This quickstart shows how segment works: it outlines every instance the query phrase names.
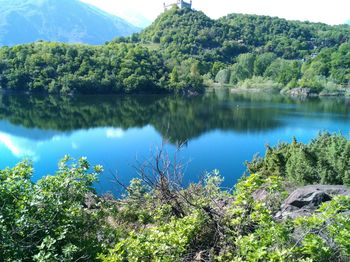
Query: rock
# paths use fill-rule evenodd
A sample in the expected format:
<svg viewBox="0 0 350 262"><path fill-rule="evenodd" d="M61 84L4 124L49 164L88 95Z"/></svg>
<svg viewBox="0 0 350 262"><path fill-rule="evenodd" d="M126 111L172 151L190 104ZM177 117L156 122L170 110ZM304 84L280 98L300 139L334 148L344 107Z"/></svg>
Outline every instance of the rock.
<svg viewBox="0 0 350 262"><path fill-rule="evenodd" d="M297 96L306 97L317 96L317 95L312 89L308 88L294 88L286 92L291 96Z"/></svg>
<svg viewBox="0 0 350 262"><path fill-rule="evenodd" d="M333 196L340 195L350 195L350 188L345 186L318 185L313 185L296 189L295 191L290 194L281 207L281 209L275 216L277 219L294 218L302 216L309 216L313 214L319 206L323 203L331 200Z"/></svg>
<svg viewBox="0 0 350 262"><path fill-rule="evenodd" d="M285 204L298 208L302 208L306 206L307 206L311 208L317 208L321 203L329 201L332 199L331 196L326 193L322 191L318 191L318 190L311 192L305 192L302 190L293 192L293 194L289 197L289 201Z"/></svg>
<svg viewBox="0 0 350 262"><path fill-rule="evenodd" d="M268 196L269 195L268 191L264 188L261 188L259 189L252 194L254 200L257 201L261 201L265 200Z"/></svg>

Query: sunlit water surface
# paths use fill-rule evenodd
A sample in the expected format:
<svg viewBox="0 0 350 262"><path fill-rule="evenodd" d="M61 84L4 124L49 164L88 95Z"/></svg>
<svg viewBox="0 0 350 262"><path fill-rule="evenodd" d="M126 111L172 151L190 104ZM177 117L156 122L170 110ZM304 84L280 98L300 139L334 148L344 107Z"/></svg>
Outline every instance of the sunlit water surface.
<svg viewBox="0 0 350 262"><path fill-rule="evenodd" d="M177 144L186 142L178 158L187 164L184 180L185 184L199 180L207 170L219 169L225 179L224 186L232 187L245 171L244 161L251 160L255 153L264 154L266 144L275 145L280 141L290 142L294 135L299 141L308 142L321 131L338 132L348 136L350 125L350 101L342 98L302 99L294 99L277 95L261 94L230 94L226 92L217 92L195 97L153 96L84 96L61 98L52 96L0 95L0 168L11 167L23 159L31 159L35 168L34 181L45 175L52 174L57 170L57 162L66 154L76 158L86 156L92 164L101 164L106 168L95 188L101 193L111 191L118 195L121 189L112 181L115 174L125 184L136 175L135 164L149 158L164 141L168 141L167 150L172 154Z"/></svg>

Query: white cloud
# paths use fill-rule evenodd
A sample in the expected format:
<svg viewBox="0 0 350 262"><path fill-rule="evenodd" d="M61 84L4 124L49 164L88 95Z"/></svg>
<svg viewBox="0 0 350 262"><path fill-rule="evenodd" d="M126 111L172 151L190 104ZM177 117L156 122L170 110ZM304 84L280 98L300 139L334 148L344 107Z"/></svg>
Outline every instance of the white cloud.
<svg viewBox="0 0 350 262"><path fill-rule="evenodd" d="M4 133L0 133L0 143L2 143L15 157L20 158L28 158L36 162L39 158L35 153L34 151L29 148L31 147L25 143L27 142L23 140Z"/></svg>
<svg viewBox="0 0 350 262"><path fill-rule="evenodd" d="M54 141L59 141L63 138L60 136L56 135L54 136L53 136L51 140Z"/></svg>
<svg viewBox="0 0 350 262"><path fill-rule="evenodd" d="M276 16L296 20L307 20L315 22L322 22L330 24L342 24L350 18L350 1L344 0L335 0L331 1L327 0L251 0L193 0L193 4L195 9L204 11L208 15L213 18L217 18L230 13L241 13L265 15ZM124 18L130 21L134 20L141 15L150 20L154 20L162 11L163 7L163 2L173 2L170 0L154 0L150 1L140 0L80 0L94 5L106 11Z"/></svg>
<svg viewBox="0 0 350 262"><path fill-rule="evenodd" d="M123 137L125 133L122 129L118 128L115 129L111 128L109 129L107 129L106 133L106 137L109 138L113 138L111 139L117 138L121 138Z"/></svg>

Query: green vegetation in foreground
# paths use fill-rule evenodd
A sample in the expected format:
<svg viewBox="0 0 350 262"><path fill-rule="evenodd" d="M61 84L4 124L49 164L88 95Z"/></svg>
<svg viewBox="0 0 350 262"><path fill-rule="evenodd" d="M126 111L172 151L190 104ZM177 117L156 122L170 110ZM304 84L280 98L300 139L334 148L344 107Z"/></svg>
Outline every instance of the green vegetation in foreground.
<svg viewBox="0 0 350 262"><path fill-rule="evenodd" d="M282 144L274 148L268 148L265 159L254 160L248 164L248 169L255 169L256 173L244 178L237 184L233 193L220 188L221 179L218 170L206 175L202 182L183 188L168 174L182 175L182 168L166 169L168 159L160 154L150 166L143 166L138 170L144 175L142 179L132 179L124 198L117 200L110 197L98 197L94 191L92 185L103 167L95 166L93 174L87 161L82 159L75 163L66 158L59 163L59 170L56 175L43 178L36 183L31 182L32 166L24 161L13 168L0 171L0 249L3 261L103 261L107 262L120 261L192 261L196 259L211 261L349 261L350 257L349 237L350 233L350 196L338 196L323 204L312 216L293 219L275 220L274 216L287 195L289 187L309 183L331 183L350 184L347 162L350 157L350 141L339 135L322 134L306 146L295 141L290 145ZM268 193L264 201L254 200L253 193L262 188ZM151 171L157 163L160 171L154 178ZM310 172L315 168L323 173Z"/></svg>
<svg viewBox="0 0 350 262"><path fill-rule="evenodd" d="M7 90L15 90L57 93L145 93L174 92L203 92L203 86L217 83L244 88L272 89L285 91L295 87L309 87L314 93L328 94L332 93L347 94L350 78L350 25L333 26L317 23L290 21L273 17L232 14L217 20L212 20L203 13L194 10L174 8L160 15L153 24L140 33L124 38L118 38L102 46L72 45L40 42L12 47L4 47L0 49L0 88Z"/></svg>

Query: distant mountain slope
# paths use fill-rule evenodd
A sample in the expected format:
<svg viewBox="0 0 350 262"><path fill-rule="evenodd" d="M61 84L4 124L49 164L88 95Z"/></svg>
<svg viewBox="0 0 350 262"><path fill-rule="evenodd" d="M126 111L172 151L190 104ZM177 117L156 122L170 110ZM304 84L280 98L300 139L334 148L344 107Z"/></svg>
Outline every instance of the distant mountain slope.
<svg viewBox="0 0 350 262"><path fill-rule="evenodd" d="M78 42L92 44L101 44L118 36L126 36L140 30L122 19L107 13L94 7L76 0L0 0L0 45L12 45L31 42L39 40L66 42Z"/></svg>

